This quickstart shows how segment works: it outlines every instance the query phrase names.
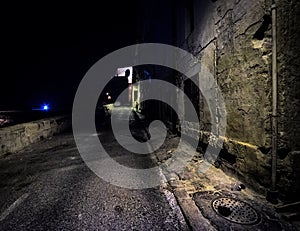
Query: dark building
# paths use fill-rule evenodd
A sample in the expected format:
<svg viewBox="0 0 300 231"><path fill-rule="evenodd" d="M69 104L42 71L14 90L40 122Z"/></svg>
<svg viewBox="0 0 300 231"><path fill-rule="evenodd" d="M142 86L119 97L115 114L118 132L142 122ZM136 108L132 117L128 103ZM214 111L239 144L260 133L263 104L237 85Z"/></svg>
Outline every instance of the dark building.
<svg viewBox="0 0 300 231"><path fill-rule="evenodd" d="M279 190L280 196L287 200L296 200L300 191L300 185L298 179L300 175L300 119L299 112L300 108L299 93L300 86L299 75L300 46L298 42L300 38L299 28L300 2L281 0L273 1L241 0L195 1L188 1L153 1L140 12L142 18L140 26L140 42L157 42L177 46L193 54L199 61L201 66L205 67L216 81L224 99L227 122L225 126L218 121L218 112L225 109L214 107L215 113L211 114L207 105L216 99L207 99L193 82L181 74L155 66L146 68L153 78L164 79L176 85L190 98L196 110L200 120L200 143L205 147L209 141L214 136L224 141L219 159L222 169L262 192L269 188L273 191ZM184 97L179 94L176 99L185 119L183 123L186 130L178 131L182 134L189 135L197 122L190 120L186 114L189 109L180 104ZM174 124L176 120L168 107L160 102L150 108L156 108L156 117ZM196 78L200 86L204 81L200 73ZM226 129L225 137L219 137L219 129ZM212 123L216 125L217 130L212 132ZM143 103L144 111L147 111L147 104Z"/></svg>

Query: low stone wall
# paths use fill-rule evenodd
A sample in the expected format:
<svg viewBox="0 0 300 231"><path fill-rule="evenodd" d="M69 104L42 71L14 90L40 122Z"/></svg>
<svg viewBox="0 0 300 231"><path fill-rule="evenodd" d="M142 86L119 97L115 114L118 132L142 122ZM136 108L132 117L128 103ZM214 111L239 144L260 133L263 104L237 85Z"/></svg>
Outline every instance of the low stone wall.
<svg viewBox="0 0 300 231"><path fill-rule="evenodd" d="M57 116L59 117L48 118L30 122L7 127L0 129L0 157L8 153L16 152L33 143L43 139L59 133L71 127L71 118L68 116Z"/></svg>

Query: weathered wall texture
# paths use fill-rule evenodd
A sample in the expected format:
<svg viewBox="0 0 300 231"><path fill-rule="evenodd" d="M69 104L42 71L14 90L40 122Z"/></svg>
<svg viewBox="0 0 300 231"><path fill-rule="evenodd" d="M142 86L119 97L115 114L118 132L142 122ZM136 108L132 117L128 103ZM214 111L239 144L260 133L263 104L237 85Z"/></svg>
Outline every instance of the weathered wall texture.
<svg viewBox="0 0 300 231"><path fill-rule="evenodd" d="M207 14L203 15L203 5L194 4L195 28L185 39L184 43L179 45L199 58L201 63L208 68L217 81L225 100L227 116L226 136L224 146L225 152L221 156L224 170L228 170L257 189L263 189L270 187L271 179L271 124L270 115L272 111L272 33L271 0L219 0L211 2L204 7ZM299 96L300 88L300 53L299 49L300 33L300 2L291 0L277 0L278 14L278 66L279 90L278 94L279 104L279 140L278 187L283 198L288 194L290 199L297 196L300 191L299 181L296 179L300 177L300 156L299 152L300 148L300 112ZM218 121L211 117L206 104L207 100L200 96L199 108L201 133L210 132L210 124ZM205 143L207 138L202 136ZM192 127L190 122L188 127Z"/></svg>
<svg viewBox="0 0 300 231"><path fill-rule="evenodd" d="M8 153L12 153L20 150L32 143L36 142L42 139L53 135L61 132L65 130L71 126L71 119L66 116L57 117L40 120L35 121L16 125L3 128L0 129L0 156L4 155Z"/></svg>
<svg viewBox="0 0 300 231"><path fill-rule="evenodd" d="M280 159L278 162L279 173L278 171L278 185L281 190L289 192L294 195L298 195L298 199L299 201L300 183L299 185L300 169L300 42L300 1L282 0L277 1L278 17L278 69L279 91L279 133L280 137L279 148L279 155Z"/></svg>

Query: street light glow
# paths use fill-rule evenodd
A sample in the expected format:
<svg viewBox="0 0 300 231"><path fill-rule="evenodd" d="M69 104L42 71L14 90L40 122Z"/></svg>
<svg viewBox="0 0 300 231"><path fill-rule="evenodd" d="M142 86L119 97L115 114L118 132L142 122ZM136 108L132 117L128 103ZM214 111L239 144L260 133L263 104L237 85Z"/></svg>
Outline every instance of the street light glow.
<svg viewBox="0 0 300 231"><path fill-rule="evenodd" d="M50 109L49 104L43 104L41 107L42 110L44 111L48 111Z"/></svg>

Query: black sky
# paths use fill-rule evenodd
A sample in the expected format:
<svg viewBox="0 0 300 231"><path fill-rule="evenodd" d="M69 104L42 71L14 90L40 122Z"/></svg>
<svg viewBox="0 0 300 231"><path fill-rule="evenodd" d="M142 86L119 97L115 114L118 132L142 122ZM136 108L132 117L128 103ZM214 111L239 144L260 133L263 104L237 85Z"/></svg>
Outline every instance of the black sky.
<svg viewBox="0 0 300 231"><path fill-rule="evenodd" d="M74 5L57 5L45 4L43 0L41 5L13 4L4 8L1 30L2 42L1 54L2 58L1 79L0 110L9 109L18 109L38 107L41 103L46 102L57 108L71 106L73 98L80 81L88 69L97 61L110 52L128 45L135 44L137 40L137 17L138 7L135 1L111 1L104 4L100 1L97 5L80 4Z"/></svg>

